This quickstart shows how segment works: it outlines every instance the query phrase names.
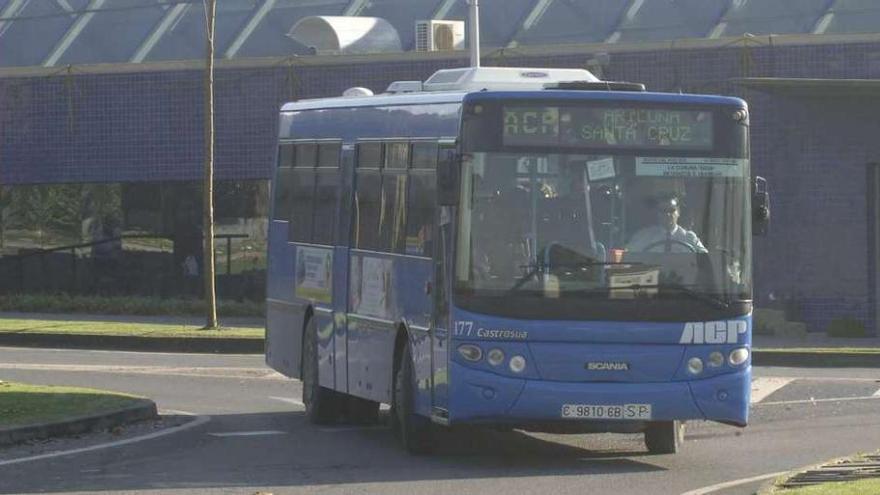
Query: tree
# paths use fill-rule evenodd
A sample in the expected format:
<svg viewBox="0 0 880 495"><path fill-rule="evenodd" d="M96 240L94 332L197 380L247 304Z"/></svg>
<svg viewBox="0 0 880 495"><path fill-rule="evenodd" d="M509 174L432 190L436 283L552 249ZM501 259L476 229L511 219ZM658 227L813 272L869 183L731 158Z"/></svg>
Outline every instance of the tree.
<svg viewBox="0 0 880 495"><path fill-rule="evenodd" d="M204 267L203 271L204 279L204 295L206 303L206 323L204 329L218 329L217 308L215 278L213 188L214 138L214 41L216 10L216 0L205 0L207 50L206 59L205 90L205 158L203 191L204 201L203 233L204 245Z"/></svg>

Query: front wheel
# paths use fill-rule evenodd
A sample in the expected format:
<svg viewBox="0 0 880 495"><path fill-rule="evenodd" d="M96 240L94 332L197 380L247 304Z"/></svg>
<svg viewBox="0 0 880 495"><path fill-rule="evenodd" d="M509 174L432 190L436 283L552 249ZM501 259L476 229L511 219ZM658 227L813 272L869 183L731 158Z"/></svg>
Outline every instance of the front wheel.
<svg viewBox="0 0 880 495"><path fill-rule="evenodd" d="M393 414L393 422L396 432L404 447L409 453L417 455L431 453L433 438L431 424L429 420L415 413L415 401L416 385L410 347L407 343L401 356L394 382Z"/></svg>
<svg viewBox="0 0 880 495"><path fill-rule="evenodd" d="M678 452L681 448L684 441L684 434L685 424L679 421L660 421L649 423L644 433L646 446L651 454L673 454Z"/></svg>
<svg viewBox="0 0 880 495"><path fill-rule="evenodd" d="M326 424L336 421L340 411L340 397L335 391L320 386L319 378L317 328L314 319L310 318L304 327L302 374L302 401L305 407L307 419L314 424Z"/></svg>

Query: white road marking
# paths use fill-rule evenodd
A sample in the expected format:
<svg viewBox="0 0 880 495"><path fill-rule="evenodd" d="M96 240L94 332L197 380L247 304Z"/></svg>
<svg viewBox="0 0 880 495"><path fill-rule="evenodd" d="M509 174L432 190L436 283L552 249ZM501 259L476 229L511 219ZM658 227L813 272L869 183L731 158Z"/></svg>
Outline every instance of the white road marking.
<svg viewBox="0 0 880 495"><path fill-rule="evenodd" d="M0 363L0 369L12 370L41 371L90 372L122 374L140 374L170 376L245 379L276 380L288 380L286 377L272 370L264 368L232 367L182 367L148 366L96 365L24 363Z"/></svg>
<svg viewBox="0 0 880 495"><path fill-rule="evenodd" d="M793 380L798 380L822 382L870 382L874 383L878 382L878 378L839 377L811 376L807 375L805 376L784 377L778 376L773 378L787 378ZM772 377L760 377L763 378L770 378Z"/></svg>
<svg viewBox="0 0 880 495"><path fill-rule="evenodd" d="M751 403L755 404L760 402L773 393L787 385L794 380L793 378L771 377L760 377L758 378L754 378L751 385Z"/></svg>
<svg viewBox="0 0 880 495"><path fill-rule="evenodd" d="M268 398L275 400L291 404L300 407L305 407L302 401L297 399L284 397L271 396Z"/></svg>
<svg viewBox="0 0 880 495"><path fill-rule="evenodd" d="M195 417L195 420L185 424L145 435L128 439L90 446L83 448L61 451L15 459L0 461L0 466L10 465L33 461L84 453L136 443L157 438L195 428L204 424L211 420L211 416L202 416L200 415ZM182 411L162 411L168 413L196 416L194 414Z"/></svg>
<svg viewBox="0 0 880 495"><path fill-rule="evenodd" d="M378 430L387 429L387 427L382 425L375 426L359 426L339 427L335 427L319 428L320 431L327 433L339 433L357 431L361 431Z"/></svg>
<svg viewBox="0 0 880 495"><path fill-rule="evenodd" d="M275 400L291 404L300 407L305 407L304 404L301 400L293 398L275 396L271 396L268 398ZM382 402L379 407L380 411L389 411L391 406Z"/></svg>
<svg viewBox="0 0 880 495"><path fill-rule="evenodd" d="M208 433L208 435L218 437L244 437L259 436L280 435L287 434L287 432L276 430L267 430L265 431L249 431L227 432L216 432Z"/></svg>
<svg viewBox="0 0 880 495"><path fill-rule="evenodd" d="M849 401L872 400L876 400L880 399L880 395L876 394L872 396L848 397L815 399L813 398L800 400L765 402L755 405L764 406L786 405L803 404L810 404L830 402L844 402Z"/></svg>
<svg viewBox="0 0 880 495"><path fill-rule="evenodd" d="M781 471L779 472L771 473L748 478L739 479L700 488L683 493L682 495L704 495L724 489L768 479L784 475L788 473L788 471Z"/></svg>
<svg viewBox="0 0 880 495"><path fill-rule="evenodd" d="M880 390L878 390L872 395L875 397L880 397Z"/></svg>

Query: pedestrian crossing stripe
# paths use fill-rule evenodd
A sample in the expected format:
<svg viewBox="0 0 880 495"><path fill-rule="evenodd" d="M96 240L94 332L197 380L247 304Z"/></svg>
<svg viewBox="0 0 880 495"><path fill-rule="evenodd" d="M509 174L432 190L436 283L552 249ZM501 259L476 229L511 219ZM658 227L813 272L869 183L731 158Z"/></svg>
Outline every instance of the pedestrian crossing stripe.
<svg viewBox="0 0 880 495"><path fill-rule="evenodd" d="M770 395L794 381L794 378L772 377L757 377L752 380L751 389L751 396L750 403L753 404L759 403Z"/></svg>

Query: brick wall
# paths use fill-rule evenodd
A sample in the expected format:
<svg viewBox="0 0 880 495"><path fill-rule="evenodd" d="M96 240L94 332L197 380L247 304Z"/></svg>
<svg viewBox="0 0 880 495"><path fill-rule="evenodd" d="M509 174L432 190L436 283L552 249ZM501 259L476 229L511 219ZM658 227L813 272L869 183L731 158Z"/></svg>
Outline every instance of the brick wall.
<svg viewBox="0 0 880 495"><path fill-rule="evenodd" d="M807 98L765 94L733 85L730 79L749 77L880 78L880 43L770 47L765 40L744 42L722 49L691 49L612 53L603 75L605 79L645 82L651 90L734 94L748 99L752 110L754 172L770 179L774 219L770 236L755 241L756 296L760 305L777 305L808 322L811 330L824 330L833 318L854 317L875 328L868 288L868 221L865 164L880 160L880 119L876 119L878 101L852 99L842 95ZM194 71L93 75L78 75L75 70L49 77L0 80L0 181L5 185L53 182L113 182L199 179L202 173L202 75ZM273 154L277 109L282 102L297 98L337 95L355 84L381 92L393 80L425 79L436 69L458 64L450 61L419 61L320 66L308 64L255 69L221 70L217 76L217 139L216 172L219 180L268 178ZM493 60L497 65L582 67L594 54L584 54L532 58L509 56Z"/></svg>

